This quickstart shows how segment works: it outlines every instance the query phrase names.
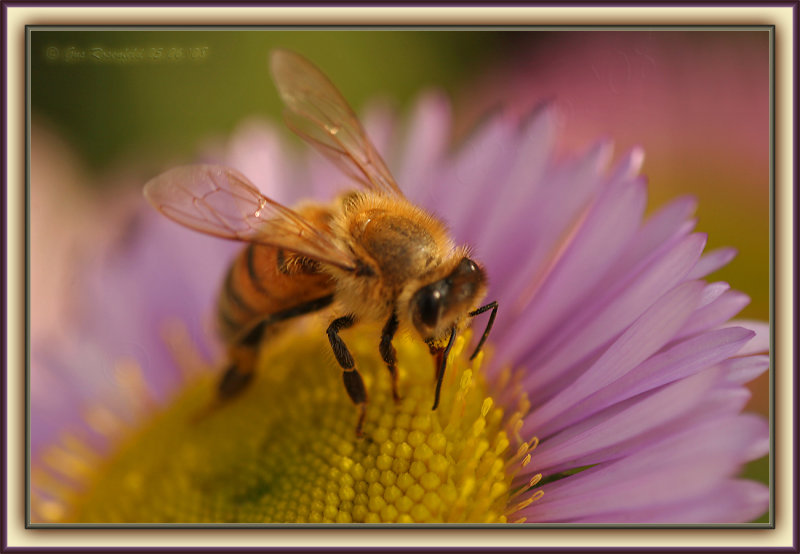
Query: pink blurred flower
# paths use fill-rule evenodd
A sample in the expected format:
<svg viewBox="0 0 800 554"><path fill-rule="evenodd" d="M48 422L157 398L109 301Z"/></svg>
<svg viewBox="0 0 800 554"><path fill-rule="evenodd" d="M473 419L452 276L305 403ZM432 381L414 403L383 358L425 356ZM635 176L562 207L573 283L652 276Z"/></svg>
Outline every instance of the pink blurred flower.
<svg viewBox="0 0 800 554"><path fill-rule="evenodd" d="M648 151L647 167L670 172L701 159L721 170L724 175L736 175L730 164L747 171L736 180L746 188L767 186L769 155L769 37L767 32L615 31L536 33L531 41L521 43L516 56L496 66L492 74L483 77L465 109L479 115L487 106L499 103L516 115L523 115L542 98L549 98L563 116L560 140L564 149L573 149L599 136L611 136L622 149L642 144ZM730 185L713 174L717 185L728 191ZM760 198L764 189L755 189Z"/></svg>

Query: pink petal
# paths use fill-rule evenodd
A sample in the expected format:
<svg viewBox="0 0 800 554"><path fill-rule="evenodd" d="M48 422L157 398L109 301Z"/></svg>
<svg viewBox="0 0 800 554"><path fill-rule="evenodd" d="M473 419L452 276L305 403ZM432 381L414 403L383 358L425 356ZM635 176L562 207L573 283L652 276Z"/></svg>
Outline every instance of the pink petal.
<svg viewBox="0 0 800 554"><path fill-rule="evenodd" d="M663 388L644 398L622 403L580 422L573 424L557 435L546 439L536 448L534 460L537 471L545 472L548 468L562 464L571 459L583 458L593 452L638 436L686 412L700 402L719 377L719 371L706 371ZM541 438L547 436L547 432L538 430L532 432ZM527 425L523 429L523 436L528 436L531 431Z"/></svg>
<svg viewBox="0 0 800 554"><path fill-rule="evenodd" d="M406 196L418 202L422 201L424 185L428 184L429 178L442 157L448 144L451 114L449 104L443 94L435 91L421 95L414 106L405 140L402 141L405 146L404 151L400 153L394 174Z"/></svg>
<svg viewBox="0 0 800 554"><path fill-rule="evenodd" d="M643 148L637 146L632 148L624 155L620 159L609 178L609 182L632 180L638 176L643 165L645 154Z"/></svg>
<svg viewBox="0 0 800 554"><path fill-rule="evenodd" d="M686 220L695 211L697 202L693 197L685 196L677 199L662 207L646 220L613 268L605 277L610 282L614 282L624 279L635 267L648 262L663 254L662 248L672 246L672 240L684 236L690 232L694 225Z"/></svg>
<svg viewBox="0 0 800 554"><path fill-rule="evenodd" d="M715 282L707 285L703 292L700 305L698 307L698 310L710 304L719 298L724 293L730 290L730 285L725 282Z"/></svg>
<svg viewBox="0 0 800 554"><path fill-rule="evenodd" d="M705 241L704 235L697 234L686 237L654 263L648 266L640 273L620 282L610 291L585 305L580 313L560 326L550 337L547 345L527 342L525 332L519 331L516 345L510 332L497 342L498 359L511 360L513 364L537 368L525 381L534 398L542 398L547 384L621 332L646 310L663 292L675 286L694 264L701 252ZM514 325L524 329L533 315L527 314ZM524 359L526 354L530 355L530 360Z"/></svg>
<svg viewBox="0 0 800 554"><path fill-rule="evenodd" d="M295 183L292 177L292 157L281 139L281 134L276 127L268 122L255 119L251 119L237 126L228 144L225 156L225 164L238 170L250 179L262 193L282 203L290 205L311 194L311 186L307 183Z"/></svg>
<svg viewBox="0 0 800 554"><path fill-rule="evenodd" d="M609 385L599 389L591 395L564 412L555 420L535 431L540 438L548 435L613 404L679 379L682 379L725 360L737 352L746 341L751 337L752 333L744 329L734 328L714 331L679 343L651 357L637 367Z"/></svg>
<svg viewBox="0 0 800 554"><path fill-rule="evenodd" d="M753 355L739 358L733 358L724 362L721 366L725 373L726 378L729 382L737 384L743 384L748 382L760 375L769 368L770 360L768 355Z"/></svg>
<svg viewBox="0 0 800 554"><path fill-rule="evenodd" d="M510 298L511 313L506 314L507 321L513 320L515 311L523 310L527 313L524 324L514 324L512 328L502 330L504 344L501 348L505 355L514 356L516 352L515 342L520 347L530 347L545 339L547 334L564 324L558 324L572 311L581 309L595 284L616 257L622 244L636 231L644 204L644 190L641 182L623 183L602 195L554 266L540 286L533 284L523 269L516 281L503 288L503 298Z"/></svg>
<svg viewBox="0 0 800 554"><path fill-rule="evenodd" d="M737 471L742 463L738 452L754 443L761 441L768 434L766 422L757 418L742 416L726 420L709 422L688 430L679 436L668 438L657 445L608 464L603 464L543 487L545 493L542 498L518 514L536 522L567 521L622 510L634 511L654 506L687 500L715 489L721 480Z"/></svg>
<svg viewBox="0 0 800 554"><path fill-rule="evenodd" d="M546 469L546 474L554 474L577 467L582 467L612 461L627 456L644 448L648 448L666 437L677 435L694 426L700 421L720 420L737 416L752 396L747 389L742 387L719 388L717 381L715 388L708 390L703 398L675 417L651 428L647 433L614 443L607 447L598 449L588 454L572 459L567 459ZM632 405L636 400L625 401L621 408ZM766 448L756 458L767 452ZM610 409L606 413L610 413L614 410ZM598 421L602 414L597 417Z"/></svg>
<svg viewBox="0 0 800 554"><path fill-rule="evenodd" d="M574 238L541 287L535 292L535 296L527 309L535 310L539 315L536 326L532 331L531 341L536 339L537 327L547 330L570 309L582 304L583 297L589 292L596 281L613 262L622 246L638 227L645 203L645 190L642 182L636 181L614 187L603 194L587 216ZM512 285L508 293L524 305L527 285L516 288Z"/></svg>
<svg viewBox="0 0 800 554"><path fill-rule="evenodd" d="M754 338L745 345L737 354L743 356L768 352L770 348L770 328L769 323L761 321L741 319L737 319L720 326L721 328L734 327L742 327L756 332Z"/></svg>
<svg viewBox="0 0 800 554"><path fill-rule="evenodd" d="M635 510L623 510L618 512L594 514L569 521L571 523L640 523L677 524L689 522L698 523L743 523L752 521L766 512L769 507L769 489L765 485L751 481L731 479L721 483L713 489L699 496L677 502L657 505Z"/></svg>
<svg viewBox="0 0 800 554"><path fill-rule="evenodd" d="M692 315L680 331L675 337L676 340L704 331L722 324L726 322L737 314L750 302L750 298L746 295L738 291L728 290L706 305L699 307L697 311Z"/></svg>
<svg viewBox="0 0 800 554"><path fill-rule="evenodd" d="M510 123L499 118L494 118L484 123L460 149L456 158L452 161L450 177L437 187L436 196L424 204L438 207L436 211L447 215L446 219L458 240L471 244L478 238L471 223L484 216L482 212L495 195L489 184L497 178L497 173L505 173L505 149L514 130Z"/></svg>
<svg viewBox="0 0 800 554"><path fill-rule="evenodd" d="M521 231L529 229L530 207L534 205L534 198L543 182L543 174L551 157L555 139L555 115L553 110L543 109L532 117L529 122L520 132L514 146L515 150L509 168L508 185L496 190L494 201L485 206L482 217L471 223L477 227L473 244L477 255L487 263L491 261L492 245L502 244L511 232L518 227Z"/></svg>
<svg viewBox="0 0 800 554"><path fill-rule="evenodd" d="M611 152L610 145L600 143L575 163L559 166L548 172L537 190L536 199L515 226L508 226L495 244L487 245L485 262L490 269L490 281L492 286L506 297L516 299L519 290L528 288L542 277L547 270L549 263L572 229L580 223L584 213L604 183L597 175L608 162ZM507 237L515 237L510 242Z"/></svg>
<svg viewBox="0 0 800 554"><path fill-rule="evenodd" d="M393 140L396 134L394 131L396 126L396 113L387 100L383 99L378 99L370 102L364 110L364 114L362 118L364 129L370 141L376 148L380 154L388 164L391 159Z"/></svg>
<svg viewBox="0 0 800 554"><path fill-rule="evenodd" d="M735 248L720 248L709 252L704 255L689 275L688 278L693 279L697 279L702 278L722 267L726 265L736 256L737 252Z"/></svg>
<svg viewBox="0 0 800 554"><path fill-rule="evenodd" d="M703 285L699 282L691 282L680 285L662 297L631 325L601 356L584 374L576 378L569 387L565 387L545 403L533 411L526 419L526 428L537 429L571 406L582 400L594 392L614 381L650 356L664 344L684 322L694 309L702 293Z"/></svg>

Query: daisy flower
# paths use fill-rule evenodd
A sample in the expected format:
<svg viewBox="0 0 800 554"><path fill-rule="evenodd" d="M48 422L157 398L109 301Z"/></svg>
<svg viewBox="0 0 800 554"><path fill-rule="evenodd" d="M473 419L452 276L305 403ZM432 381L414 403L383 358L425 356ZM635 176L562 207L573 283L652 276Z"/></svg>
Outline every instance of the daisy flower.
<svg viewBox="0 0 800 554"><path fill-rule="evenodd" d="M471 94L457 111L477 114L501 101L505 110L524 115L539 98L551 98L564 126L558 132L560 148L574 150L602 135L612 137L617 148L624 150L635 145L645 145L647 156L643 171L650 177L649 206L655 206L687 192L698 199L697 216L712 245L735 244L738 258L716 274L720 280L732 279L753 297L745 312L751 317L769 318L769 249L764 246L769 242L770 122L769 33L765 30L649 32L645 31L584 31L531 34L530 39L544 43L520 45L505 61L496 63L489 74L478 74L469 88ZM747 408L769 414L769 377L765 374L747 385L755 394Z"/></svg>
<svg viewBox="0 0 800 554"><path fill-rule="evenodd" d="M59 428L59 441L37 447L34 458L32 519L39 522L148 523L242 522L385 523L527 522L672 523L749 522L766 511L769 499L767 487L737 477L744 463L768 453L769 431L765 419L741 412L749 394L743 384L768 369L768 328L764 323L730 320L749 301L745 295L707 277L733 257L731 248L704 252L706 237L693 231L694 199L681 197L645 216L647 185L639 170L644 155L636 148L612 163L611 145L603 141L572 157L554 155L557 115L546 105L521 122L497 116L488 119L454 151L449 148L450 114L448 102L436 93L421 98L404 124L380 108L366 118L368 131L409 199L445 220L456 242L468 245L490 274L489 300L498 300L499 312L486 348L473 360L468 359L487 315L476 317L475 333L459 335L450 353L438 408L433 412L434 370L427 345L415 336L396 337L400 400L393 403L390 378L377 349L381 330L361 325L343 334L364 376L369 396L363 439L354 432L357 412L347 396L324 333L330 313L306 317L260 348L253 385L227 404L214 404L215 388L225 357L210 323L218 287L237 246L184 230L142 205L123 239L87 266L80 298L87 316L74 323L66 340L32 341L32 431ZM241 171L268 196L288 205L305 197L331 198L349 182L323 161L295 154L271 125L249 121L224 145L209 149L205 156ZM75 397L73 418L49 408L63 396Z"/></svg>

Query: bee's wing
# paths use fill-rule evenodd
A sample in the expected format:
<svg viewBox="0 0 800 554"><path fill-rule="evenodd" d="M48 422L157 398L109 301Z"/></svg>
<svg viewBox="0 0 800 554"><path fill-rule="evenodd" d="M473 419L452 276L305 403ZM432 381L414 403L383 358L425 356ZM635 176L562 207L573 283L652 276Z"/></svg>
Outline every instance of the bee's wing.
<svg viewBox="0 0 800 554"><path fill-rule="evenodd" d="M185 226L214 236L281 247L307 257L349 270L355 269L354 257L338 246L330 230L319 228L296 212L266 197L241 173L227 167L208 165L194 165L173 168L150 181L144 187L145 197L164 215Z"/></svg>
<svg viewBox="0 0 800 554"><path fill-rule="evenodd" d="M385 163L367 136L353 111L337 89L323 73L302 56L285 50L276 50L271 53L271 71L280 95L287 108L286 123L292 130L336 164L344 172L369 189L396 196L403 196Z"/></svg>

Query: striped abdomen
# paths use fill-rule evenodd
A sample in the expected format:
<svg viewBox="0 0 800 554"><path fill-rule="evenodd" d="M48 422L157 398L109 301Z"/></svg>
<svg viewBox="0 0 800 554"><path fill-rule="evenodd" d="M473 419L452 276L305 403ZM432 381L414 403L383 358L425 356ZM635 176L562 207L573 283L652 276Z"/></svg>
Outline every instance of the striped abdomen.
<svg viewBox="0 0 800 554"><path fill-rule="evenodd" d="M250 243L237 257L226 275L218 305L218 317L221 334L226 341L233 342L241 338L243 333L270 316L280 313L332 294L335 284L328 275L319 272L317 263L296 256L279 248Z"/></svg>

